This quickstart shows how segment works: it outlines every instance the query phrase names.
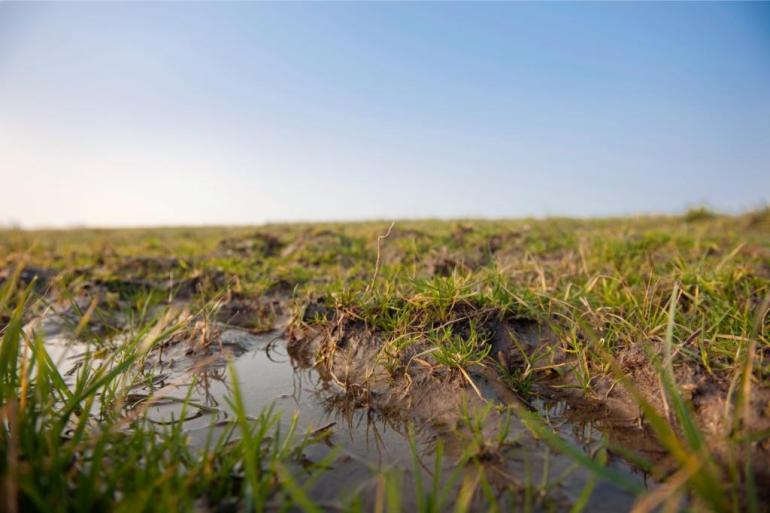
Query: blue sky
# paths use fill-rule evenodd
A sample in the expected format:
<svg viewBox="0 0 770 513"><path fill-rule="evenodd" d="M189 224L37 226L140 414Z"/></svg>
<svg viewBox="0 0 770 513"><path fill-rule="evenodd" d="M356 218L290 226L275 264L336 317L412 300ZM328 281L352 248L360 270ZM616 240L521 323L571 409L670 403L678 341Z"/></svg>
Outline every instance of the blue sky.
<svg viewBox="0 0 770 513"><path fill-rule="evenodd" d="M10 4L0 4L0 176L4 185L0 221L32 226L259 223L263 221L421 217L510 217L556 215L587 216L679 211L700 202L728 212L761 206L770 200L770 4L606 4L394 3L270 4L240 3Z"/></svg>

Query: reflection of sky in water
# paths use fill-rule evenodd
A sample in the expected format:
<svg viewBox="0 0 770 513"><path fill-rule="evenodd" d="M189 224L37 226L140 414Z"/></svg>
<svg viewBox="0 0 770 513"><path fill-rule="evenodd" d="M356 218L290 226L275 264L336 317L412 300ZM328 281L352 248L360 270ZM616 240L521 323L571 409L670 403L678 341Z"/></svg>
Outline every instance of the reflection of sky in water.
<svg viewBox="0 0 770 513"><path fill-rule="evenodd" d="M320 500L337 501L341 493L358 493L374 485L372 470L396 468L406 472L404 499L411 502L411 455L404 425L391 423L368 408L356 408L339 401L338 390L323 381L313 369L295 367L287 353L284 341L272 333L256 335L240 330L229 329L222 332L221 341L224 352L238 353L233 360L247 414L255 417L273 404L282 434L287 432L294 414L298 414L297 438L310 431L328 427L331 441L342 452L331 469L321 475L313 490L314 497ZM230 395L230 383L226 360L221 352L202 357L185 355L184 343L164 350L163 366L156 371L163 377L154 384L154 402L146 406L148 418L159 426L179 421L182 414L182 402L189 393L190 401L185 412L185 429L193 446L203 446L213 425L215 439L233 419L226 397ZM544 457L549 459L550 475L553 479L573 466L571 460L544 451L545 447L530 439L520 425L514 424L513 435L521 444L505 450L501 475L523 476L526 471L539 480L544 469ZM63 372L72 369L86 352L86 344L70 342L62 330L63 320L52 317L43 321L38 329L45 338L49 354ZM577 426L566 419L566 404L559 404L538 408L548 415L566 438L589 451L597 446L601 434L588 423ZM592 511L613 511L627 509L630 497L608 485L600 483L591 501ZM433 466L433 450L437 432L430 427L417 425L417 447L427 469ZM561 489L567 497L576 498L585 484L586 474L578 469L564 483ZM443 468L450 473L463 447L461 440L450 437L445 440L447 447ZM320 442L307 447L305 454L311 461L319 461L331 451L328 444ZM134 389L138 397L151 392L145 386ZM623 463L614 463L619 468L628 469ZM423 469L424 478L430 478L430 473Z"/></svg>

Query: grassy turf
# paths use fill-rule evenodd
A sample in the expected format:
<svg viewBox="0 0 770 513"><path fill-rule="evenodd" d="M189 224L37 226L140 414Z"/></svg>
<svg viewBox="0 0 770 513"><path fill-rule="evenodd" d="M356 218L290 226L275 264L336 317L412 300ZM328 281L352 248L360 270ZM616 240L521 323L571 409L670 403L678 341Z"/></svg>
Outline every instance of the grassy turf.
<svg viewBox="0 0 770 513"><path fill-rule="evenodd" d="M639 492L638 511L665 507L720 511L762 510L755 467L767 445L769 408L756 403L767 397L770 347L766 302L770 294L770 210L733 217L697 210L680 217L593 220L421 221L370 223L225 228L43 231L7 231L0 234L4 279L0 301L3 338L0 365L3 428L0 441L5 508L18 511L183 510L232 503L250 511L288 503L310 512L321 508L308 497L309 484L328 462L319 462L300 478L296 466L311 437L276 432L276 416L267 410L258 419L247 418L236 386L229 404L236 421L202 450L189 448L180 423L161 429L147 421L142 411L125 408L132 384L153 379L145 363L148 354L175 337L205 339L210 320L235 300L252 302L250 329L262 330L285 316L292 326L320 327L356 321L381 341L381 361L394 374L405 372L403 355L418 355L430 365L446 368L464 386L474 388L473 367L496 368L501 380L526 400L538 393L537 385L573 389L597 401L622 388L671 461L657 477L666 484L652 492ZM91 357L68 386L49 358L39 330L22 328L52 304L68 305L76 338L109 349L109 357ZM491 352L492 327L521 319L532 321L547 330L549 342L533 350L517 344L521 359L513 366ZM605 464L606 455L587 456L571 448L538 414L520 406L512 408L536 435L606 481L620 481ZM470 494L487 494L492 511L497 503L484 475L450 478L457 485L459 508L470 507ZM438 480L429 487L417 481L420 511L435 511L446 505L448 491ZM399 510L401 478L396 472L382 474L378 505ZM721 417L708 423L697 403L706 388L720 398ZM629 362L633 356L652 371L658 387L641 386ZM185 301L191 316L169 318L170 299ZM471 461L480 442L471 438L463 461ZM584 507L581 496L572 507Z"/></svg>

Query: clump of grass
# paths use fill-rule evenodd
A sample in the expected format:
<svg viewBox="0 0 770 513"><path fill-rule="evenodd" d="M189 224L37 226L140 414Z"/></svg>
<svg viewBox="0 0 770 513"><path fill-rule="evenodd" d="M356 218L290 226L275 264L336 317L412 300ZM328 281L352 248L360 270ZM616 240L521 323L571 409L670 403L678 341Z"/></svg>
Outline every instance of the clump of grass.
<svg viewBox="0 0 770 513"><path fill-rule="evenodd" d="M467 335L456 333L451 327L441 327L427 333L428 342L436 349L432 354L437 362L451 369L466 369L475 365L482 365L490 353L491 347L487 339L479 330L475 322L471 321L468 326Z"/></svg>
<svg viewBox="0 0 770 513"><path fill-rule="evenodd" d="M506 363L496 362L496 366L498 373L505 384L519 396L523 398L528 398L531 396L535 382L535 374L526 368L516 367L509 367Z"/></svg>
<svg viewBox="0 0 770 513"><path fill-rule="evenodd" d="M717 213L705 206L701 206L688 209L682 217L684 221L688 223L692 223L711 220L717 217L719 215Z"/></svg>

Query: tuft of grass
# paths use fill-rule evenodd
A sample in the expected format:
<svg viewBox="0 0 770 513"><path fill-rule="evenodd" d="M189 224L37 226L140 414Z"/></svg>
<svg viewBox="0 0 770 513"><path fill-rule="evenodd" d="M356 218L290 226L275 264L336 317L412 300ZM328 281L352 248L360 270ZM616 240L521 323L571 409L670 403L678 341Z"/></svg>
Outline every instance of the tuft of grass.
<svg viewBox="0 0 770 513"><path fill-rule="evenodd" d="M717 217L719 215L712 210L704 206L689 208L683 215L683 220L688 223L692 223L711 220Z"/></svg>
<svg viewBox="0 0 770 513"><path fill-rule="evenodd" d="M491 350L491 346L485 336L479 330L475 322L471 321L468 325L467 335L457 334L449 327L443 326L427 333L428 342L436 349L432 354L438 363L452 369L466 369L475 365L483 365Z"/></svg>

